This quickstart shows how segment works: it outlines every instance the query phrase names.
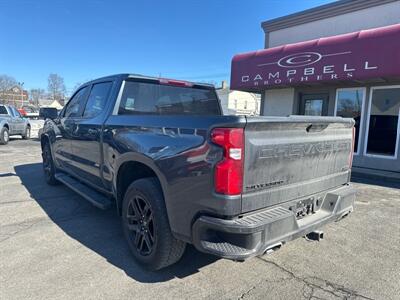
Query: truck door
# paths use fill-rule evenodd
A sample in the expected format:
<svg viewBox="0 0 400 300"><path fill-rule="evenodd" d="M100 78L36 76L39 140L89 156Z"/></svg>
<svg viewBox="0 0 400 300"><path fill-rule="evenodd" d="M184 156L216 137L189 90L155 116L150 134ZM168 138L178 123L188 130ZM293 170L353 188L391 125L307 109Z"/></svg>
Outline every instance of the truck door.
<svg viewBox="0 0 400 300"><path fill-rule="evenodd" d="M71 98L64 109L61 113L59 118L54 121L57 128L55 128L56 134L55 140L53 146L53 154L55 158L57 163L66 171L72 173L73 171L71 165L73 155L71 145L71 141L75 134L76 126L76 121L80 119L82 115L83 108L87 94L89 89L88 85L78 90Z"/></svg>
<svg viewBox="0 0 400 300"><path fill-rule="evenodd" d="M103 161L102 156L102 147L101 143L102 125L107 114L106 106L113 83L112 81L94 83L91 87L83 112L82 118L76 119L75 130L71 139L72 153L73 151L72 162L72 166L78 177L83 179L93 185L100 188L104 188L104 187L101 175L101 166Z"/></svg>
<svg viewBox="0 0 400 300"><path fill-rule="evenodd" d="M23 134L25 129L25 122L24 120L16 108L12 107L10 107L12 112L13 117L12 118L12 122L14 127L13 134Z"/></svg>
<svg viewBox="0 0 400 300"><path fill-rule="evenodd" d="M16 134L18 130L17 123L15 121L14 111L13 111L12 107L8 106L9 107L6 107L9 118L8 117L9 133L11 135Z"/></svg>

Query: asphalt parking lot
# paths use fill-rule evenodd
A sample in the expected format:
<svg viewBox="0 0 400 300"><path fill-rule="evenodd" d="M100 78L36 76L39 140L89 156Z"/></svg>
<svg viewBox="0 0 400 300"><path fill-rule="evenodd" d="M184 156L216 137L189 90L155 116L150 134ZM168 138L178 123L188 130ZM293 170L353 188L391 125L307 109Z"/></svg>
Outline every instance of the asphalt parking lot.
<svg viewBox="0 0 400 300"><path fill-rule="evenodd" d="M324 228L325 238L322 242L309 242L304 239L299 239L288 244L272 255L251 259L243 263L234 262L203 254L189 247L180 263L168 269L155 273L145 271L133 261L120 229L120 222L114 210L102 211L93 207L82 198L64 186L51 187L46 185L41 170L40 146L38 141L13 139L7 146L0 146L0 299L189 299L207 298L212 299L400 299L400 187L393 183L359 181L354 184L358 191L355 213L338 223L330 224Z"/></svg>

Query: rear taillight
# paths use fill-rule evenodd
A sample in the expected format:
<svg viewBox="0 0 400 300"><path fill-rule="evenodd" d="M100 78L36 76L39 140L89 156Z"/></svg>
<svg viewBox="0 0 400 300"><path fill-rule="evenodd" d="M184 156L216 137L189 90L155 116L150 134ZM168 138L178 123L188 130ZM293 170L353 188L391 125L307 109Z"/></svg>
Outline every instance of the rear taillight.
<svg viewBox="0 0 400 300"><path fill-rule="evenodd" d="M216 164L214 176L215 190L218 193L229 195L237 195L242 193L243 177L244 144L244 130L241 128L214 128L211 133L211 138L212 142L220 146L224 149L224 156L222 160Z"/></svg>
<svg viewBox="0 0 400 300"><path fill-rule="evenodd" d="M355 141L355 127L353 127L352 130L352 141L351 152L349 156L349 169L353 168L352 167L353 157L354 153Z"/></svg>

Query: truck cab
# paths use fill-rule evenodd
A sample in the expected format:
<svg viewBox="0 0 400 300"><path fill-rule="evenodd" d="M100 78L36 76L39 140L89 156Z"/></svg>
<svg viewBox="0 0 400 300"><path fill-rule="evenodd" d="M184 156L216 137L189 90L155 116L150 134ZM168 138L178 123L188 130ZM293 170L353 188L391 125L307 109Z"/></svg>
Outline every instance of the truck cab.
<svg viewBox="0 0 400 300"><path fill-rule="evenodd" d="M29 139L31 134L31 126L29 121L21 115L19 111L13 106L9 105L4 105L0 104L0 144L6 144L9 142L10 136L19 135L24 139Z"/></svg>

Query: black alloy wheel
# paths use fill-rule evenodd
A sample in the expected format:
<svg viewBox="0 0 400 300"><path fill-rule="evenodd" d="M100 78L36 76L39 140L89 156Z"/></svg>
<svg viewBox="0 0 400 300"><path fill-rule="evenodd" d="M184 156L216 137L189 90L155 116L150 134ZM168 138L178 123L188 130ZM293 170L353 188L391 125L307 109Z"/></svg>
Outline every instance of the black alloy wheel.
<svg viewBox="0 0 400 300"><path fill-rule="evenodd" d="M43 169L45 177L46 182L51 185L56 185L59 183L58 182L55 177L55 172L56 174L55 167L53 161L53 159L51 153L50 146L47 142L43 147L42 152L43 165Z"/></svg>
<svg viewBox="0 0 400 300"><path fill-rule="evenodd" d="M138 263L149 270L159 270L175 263L181 258L185 250L186 243L175 238L171 230L164 198L160 183L157 178L153 177L139 179L131 183L124 194L121 210L122 216L122 225L124 234L132 254Z"/></svg>
<svg viewBox="0 0 400 300"><path fill-rule="evenodd" d="M127 225L129 230L131 233L131 238L139 254L143 256L147 256L152 253L155 241L155 231L153 219L153 214L152 209L150 205L144 198L139 195L135 195L135 197L131 199L128 204L127 214L126 216L128 223Z"/></svg>

